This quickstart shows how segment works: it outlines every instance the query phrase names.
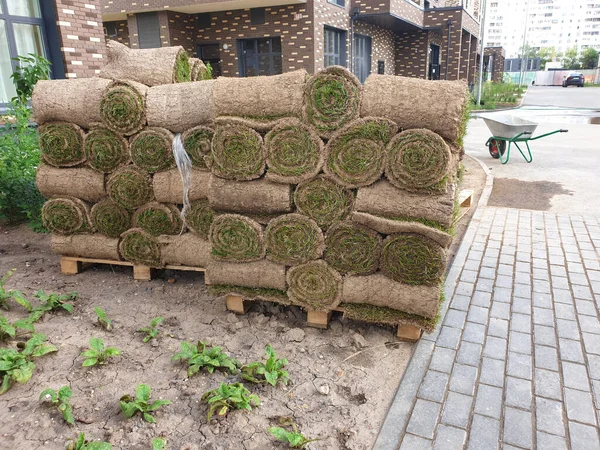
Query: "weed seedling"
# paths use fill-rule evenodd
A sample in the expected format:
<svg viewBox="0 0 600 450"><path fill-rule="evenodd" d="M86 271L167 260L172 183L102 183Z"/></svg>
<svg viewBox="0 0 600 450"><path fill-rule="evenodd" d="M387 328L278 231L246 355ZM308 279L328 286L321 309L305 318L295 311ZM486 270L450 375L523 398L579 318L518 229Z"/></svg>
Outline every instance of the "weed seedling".
<svg viewBox="0 0 600 450"><path fill-rule="evenodd" d="M34 333L35 331L30 319L22 319L18 320L11 324L6 317L0 314L0 341L4 341L10 338L14 338L19 335L23 335L29 333ZM19 329L24 331L21 333L16 332Z"/></svg>
<svg viewBox="0 0 600 450"><path fill-rule="evenodd" d="M108 443L104 442L90 442L86 441L84 433L81 433L76 440L70 438L68 444L67 442L66 450L112 450L112 445Z"/></svg>
<svg viewBox="0 0 600 450"><path fill-rule="evenodd" d="M159 438L161 437L157 438L154 438L152 441L152 450L164 450L166 447L166 439L164 438Z"/></svg>
<svg viewBox="0 0 600 450"><path fill-rule="evenodd" d="M213 373L215 369L219 369L228 371L232 374L237 374L240 364L236 359L232 358L223 352L221 347L208 347L205 342L199 341L196 345L186 342L181 342L181 352L175 354L172 359L173 361L180 360L187 360L189 365L188 372L188 376L190 377L199 372L202 368L206 368L209 373Z"/></svg>
<svg viewBox="0 0 600 450"><path fill-rule="evenodd" d="M299 431L296 425L291 418L287 417L288 418L281 418L279 421L281 425L293 429L289 431L281 427L270 427L268 430L271 435L280 442L287 443L290 448L304 448L308 443L320 440L321 439L308 439Z"/></svg>
<svg viewBox="0 0 600 450"><path fill-rule="evenodd" d="M86 367L93 366L97 364L105 364L106 360L111 357L118 356L121 354L121 351L113 347L109 347L105 348L104 340L95 337L91 337L89 341L90 349L85 351L80 354L86 358L81 366Z"/></svg>
<svg viewBox="0 0 600 450"><path fill-rule="evenodd" d="M5 393L11 386L13 382L24 384L32 377L35 366L32 358L39 357L58 350L54 345L45 342L47 337L42 334L35 334L25 343L19 342L17 346L19 350L4 348L0 348L0 378L2 378L2 383L0 386L0 394Z"/></svg>
<svg viewBox="0 0 600 450"><path fill-rule="evenodd" d="M146 343L157 336L159 332L158 326L164 321L163 317L156 317L151 320L149 327L144 327L137 330L139 332L146 333L146 335L143 339L143 342Z"/></svg>
<svg viewBox="0 0 600 450"><path fill-rule="evenodd" d="M63 386L57 392L53 389L45 389L40 395L40 400L44 401L49 400L63 415L64 421L71 425L75 424L72 412L72 408L70 404L70 400L72 396L72 392L69 386Z"/></svg>
<svg viewBox="0 0 600 450"><path fill-rule="evenodd" d="M260 362L255 362L245 365L241 368L241 375L243 379L255 383L267 383L275 387L278 382L280 382L287 385L289 378L288 372L282 369L288 364L288 360L284 358L278 359L272 346L269 343L266 347L266 351L267 359L266 363Z"/></svg>
<svg viewBox="0 0 600 450"><path fill-rule="evenodd" d="M229 411L239 409L252 410L252 407L256 407L260 406L260 401L258 395L252 394L242 383L234 383L230 384L222 383L219 388L203 393L202 400L209 404L209 408L207 418L210 421L215 414L221 417L225 416Z"/></svg>
<svg viewBox="0 0 600 450"><path fill-rule="evenodd" d="M67 302L75 300L78 296L78 292L73 292L66 294L49 293L51 294L46 294L42 288L34 294L35 298L39 299L42 304L39 308L35 309L45 312L52 312L58 310L63 309L70 313L73 313L73 304Z"/></svg>
<svg viewBox="0 0 600 450"><path fill-rule="evenodd" d="M108 317L106 312L101 308L99 307L95 307L94 310L96 314L97 318L97 321L100 326L104 328L108 331L112 330L112 320Z"/></svg>
<svg viewBox="0 0 600 450"><path fill-rule="evenodd" d="M12 299L19 304L29 311L31 311L32 307L30 303L20 291L16 290L5 290L5 284L9 278L13 275L16 269L12 269L14 270L10 270L0 278L0 307L6 310L9 310L8 304L8 300Z"/></svg>
<svg viewBox="0 0 600 450"><path fill-rule="evenodd" d="M151 387L145 384L139 384L136 389L136 396L134 400L130 395L124 395L120 400L120 408L126 418L131 418L135 413L140 412L145 421L151 423L156 423L155 418L150 414L159 409L161 406L171 404L172 402L168 400L157 400L150 404L149 402L151 393Z"/></svg>

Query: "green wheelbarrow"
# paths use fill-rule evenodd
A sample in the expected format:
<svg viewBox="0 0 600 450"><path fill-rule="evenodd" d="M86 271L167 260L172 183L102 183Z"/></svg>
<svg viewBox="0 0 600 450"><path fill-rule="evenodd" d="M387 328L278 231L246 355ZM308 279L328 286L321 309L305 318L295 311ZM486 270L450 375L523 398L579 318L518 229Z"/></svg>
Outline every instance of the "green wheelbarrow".
<svg viewBox="0 0 600 450"><path fill-rule="evenodd" d="M529 141L535 140L558 133L569 132L565 129L560 129L534 137L531 137L539 124L518 117L507 115L494 116L493 118L487 117L483 118L492 135L485 144L488 148L491 156L496 159L500 159L503 165L509 162L511 145L514 144L527 163L531 163L533 158L529 145ZM526 149L522 149L519 143L525 143Z"/></svg>

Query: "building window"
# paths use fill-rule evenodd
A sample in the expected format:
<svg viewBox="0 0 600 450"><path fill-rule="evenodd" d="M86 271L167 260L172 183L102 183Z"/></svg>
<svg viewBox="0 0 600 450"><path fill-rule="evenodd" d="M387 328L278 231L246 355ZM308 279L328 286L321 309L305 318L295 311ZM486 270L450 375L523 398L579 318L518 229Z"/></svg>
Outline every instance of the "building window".
<svg viewBox="0 0 600 450"><path fill-rule="evenodd" d="M324 32L324 63L325 67L336 65L345 66L346 62L346 31L336 29L329 27L325 27Z"/></svg>
<svg viewBox="0 0 600 450"><path fill-rule="evenodd" d="M266 17L265 8L253 8L250 10L250 14L251 24L254 25L260 25L265 24L266 19L264 18Z"/></svg>
<svg viewBox="0 0 600 450"><path fill-rule="evenodd" d="M209 63L211 66L213 71L212 73L214 78L221 76L222 72L221 65L220 48L219 44L202 44L197 46L197 57L205 63Z"/></svg>
<svg viewBox="0 0 600 450"><path fill-rule="evenodd" d="M209 13L202 13L197 15L196 20L197 27L200 29L207 29L211 27L211 18Z"/></svg>
<svg viewBox="0 0 600 450"><path fill-rule="evenodd" d="M117 22L104 22L104 32L106 37L109 38L116 38L118 33L118 31Z"/></svg>
<svg viewBox="0 0 600 450"><path fill-rule="evenodd" d="M250 39L238 39L239 70L240 77L247 77L265 75L273 75L282 73L282 50L280 37L274 37L270 38Z"/></svg>
<svg viewBox="0 0 600 450"><path fill-rule="evenodd" d="M341 7L345 7L345 0L327 0L329 4L330 3Z"/></svg>
<svg viewBox="0 0 600 450"><path fill-rule="evenodd" d="M140 49L161 47L160 26L157 12L152 12L150 13L140 13L136 14L138 31L139 47Z"/></svg>

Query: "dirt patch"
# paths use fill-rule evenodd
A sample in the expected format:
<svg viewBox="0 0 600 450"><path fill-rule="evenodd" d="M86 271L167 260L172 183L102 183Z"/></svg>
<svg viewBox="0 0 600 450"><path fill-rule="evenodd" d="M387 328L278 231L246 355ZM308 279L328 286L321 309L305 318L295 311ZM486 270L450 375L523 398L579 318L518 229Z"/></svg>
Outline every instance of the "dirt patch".
<svg viewBox="0 0 600 450"><path fill-rule="evenodd" d="M79 291L74 313L48 314L35 328L46 336L60 351L37 359L33 378L25 385L15 385L0 398L0 437L4 447L14 450L63 449L66 440L83 431L88 438L102 439L112 443L115 449L140 450L150 448L152 437L166 436L168 449L207 450L259 450L287 447L276 444L267 431L268 426L275 426L279 417L292 417L306 435L323 439L308 445L308 449L361 450L371 448L411 355L414 345L396 342L394 327L369 325L347 320L335 313L328 331L305 327L306 315L298 308L255 302L246 316L237 316L225 310L225 300L208 294L201 273L165 271L152 282L133 282L131 268L104 265L93 267L76 276L61 275L57 257L49 249L49 236L34 233L24 226L0 229L0 275L13 268L18 270L7 284L7 288L20 289L30 297L40 288L54 292ZM287 358L291 384L286 388L248 386L261 399L262 405L252 412L233 411L225 419L206 422L207 407L201 400L202 394L222 383L237 381L235 376L201 373L188 379L185 365L170 361L182 342L199 340L224 347L225 351L243 363L262 359L266 344L272 344L279 356ZM174 403L156 412L157 425L147 424L138 417L126 420L120 412L118 401L123 394L133 394L138 383L151 384L153 399L169 399ZM39 394L46 388L57 389L64 385L71 386L76 426L67 426L56 409L38 401ZM108 345L120 348L124 354L101 367L83 368L80 353L87 348L90 336L102 338ZM464 188L475 188L475 205L486 177L476 161L465 157ZM157 315L165 318L159 339L146 344L135 330L148 324ZM114 329L108 332L96 326L95 305L103 308L113 320ZM456 250L475 207L459 221L452 253ZM5 314L11 322L26 316L26 311L16 304Z"/></svg>
<svg viewBox="0 0 600 450"><path fill-rule="evenodd" d="M556 195L573 195L573 192L564 188L560 183L545 181L522 181L517 179L503 178L494 178L494 185L491 196L488 203L489 206L494 206L534 210L546 211L550 210L552 198Z"/></svg>

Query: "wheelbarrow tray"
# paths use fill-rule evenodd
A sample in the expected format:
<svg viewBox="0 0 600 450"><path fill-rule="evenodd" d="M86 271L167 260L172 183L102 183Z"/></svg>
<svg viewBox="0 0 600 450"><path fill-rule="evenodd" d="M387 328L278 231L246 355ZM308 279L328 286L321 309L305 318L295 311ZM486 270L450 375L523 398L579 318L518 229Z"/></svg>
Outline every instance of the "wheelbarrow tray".
<svg viewBox="0 0 600 450"><path fill-rule="evenodd" d="M482 117L493 136L508 139L512 139L526 132L530 134L526 136L531 136L535 131L538 125L538 124L515 116L507 115L494 115L493 118L487 117Z"/></svg>

